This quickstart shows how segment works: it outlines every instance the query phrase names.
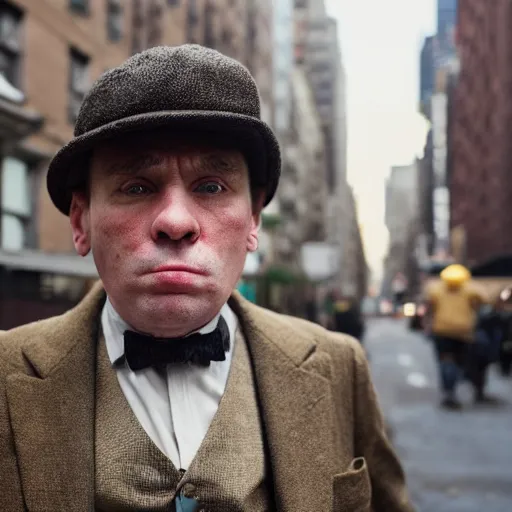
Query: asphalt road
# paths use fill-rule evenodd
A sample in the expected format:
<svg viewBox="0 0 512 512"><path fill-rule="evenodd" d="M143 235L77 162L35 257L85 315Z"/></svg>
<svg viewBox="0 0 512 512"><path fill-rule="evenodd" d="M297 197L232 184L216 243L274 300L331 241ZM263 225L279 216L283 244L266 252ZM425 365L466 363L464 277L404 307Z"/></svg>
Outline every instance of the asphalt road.
<svg viewBox="0 0 512 512"><path fill-rule="evenodd" d="M459 397L464 403L464 409L456 413L439 409L437 373L431 344L422 336L407 330L405 320L375 319L369 322L365 342L369 355L374 380L384 413L393 433L393 442L405 468L412 497L418 512L512 512L512 379L504 379L492 370L488 390L500 400L497 405L476 406L472 402L471 388L465 382L459 389Z"/></svg>

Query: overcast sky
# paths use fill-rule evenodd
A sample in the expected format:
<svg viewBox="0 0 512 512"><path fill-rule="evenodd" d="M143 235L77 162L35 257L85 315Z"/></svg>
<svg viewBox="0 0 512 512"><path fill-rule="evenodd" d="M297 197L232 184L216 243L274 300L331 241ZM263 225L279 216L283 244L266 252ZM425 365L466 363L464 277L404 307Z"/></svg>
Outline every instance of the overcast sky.
<svg viewBox="0 0 512 512"><path fill-rule="evenodd" d="M436 0L326 0L327 9L338 21L343 58L347 75L348 115L348 178L355 190L368 260L377 278L381 275L383 259L387 251L387 231L384 225L384 200L385 180L392 165L408 164L413 161L416 155L421 156L426 132L426 123L417 112L419 81L419 55L424 37L434 32L436 20Z"/></svg>

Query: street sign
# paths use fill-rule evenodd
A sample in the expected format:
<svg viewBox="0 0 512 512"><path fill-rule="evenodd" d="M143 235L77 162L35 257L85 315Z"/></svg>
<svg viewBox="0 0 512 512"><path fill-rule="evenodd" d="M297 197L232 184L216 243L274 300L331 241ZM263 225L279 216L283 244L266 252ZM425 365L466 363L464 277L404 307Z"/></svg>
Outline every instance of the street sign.
<svg viewBox="0 0 512 512"><path fill-rule="evenodd" d="M309 242L302 245L301 254L302 267L309 279L319 281L327 279L335 276L339 268L339 248L335 245L322 242Z"/></svg>

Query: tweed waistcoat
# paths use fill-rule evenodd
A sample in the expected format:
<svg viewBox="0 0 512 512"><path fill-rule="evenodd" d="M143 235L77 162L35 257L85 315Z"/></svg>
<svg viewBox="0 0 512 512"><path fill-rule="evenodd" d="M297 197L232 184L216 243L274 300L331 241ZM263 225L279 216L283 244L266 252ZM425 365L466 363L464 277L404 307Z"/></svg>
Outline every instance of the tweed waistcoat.
<svg viewBox="0 0 512 512"><path fill-rule="evenodd" d="M214 512L263 511L273 510L270 472L267 468L265 444L250 358L245 340L239 329L236 338L232 365L225 392L215 416L194 460L186 473L180 473L173 464L156 446L138 422L120 388L115 371L110 365L103 336L100 338L97 369L95 434L95 509L102 512L137 511L158 512L180 510L205 510Z"/></svg>

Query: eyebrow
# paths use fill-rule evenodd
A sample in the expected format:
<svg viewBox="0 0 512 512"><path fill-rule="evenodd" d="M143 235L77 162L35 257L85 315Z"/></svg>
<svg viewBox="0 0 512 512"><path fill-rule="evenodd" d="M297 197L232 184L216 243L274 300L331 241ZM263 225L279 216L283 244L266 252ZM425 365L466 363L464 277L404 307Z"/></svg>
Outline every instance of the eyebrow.
<svg viewBox="0 0 512 512"><path fill-rule="evenodd" d="M222 175L240 175L241 162L239 158L229 155L217 153L207 153L209 154L201 155L198 159L199 161L195 164L199 170L205 172L214 171Z"/></svg>
<svg viewBox="0 0 512 512"><path fill-rule="evenodd" d="M126 160L121 161L117 161L110 165L107 170L110 175L116 175L121 176L125 175L132 176L143 170L161 165L164 161L164 157L162 155L151 153L147 153L143 154L140 154Z"/></svg>
<svg viewBox="0 0 512 512"><path fill-rule="evenodd" d="M198 171L206 173L212 171L226 177L229 176L240 175L241 167L244 163L240 159L231 155L215 152L196 155L191 158L192 167ZM110 176L133 176L144 170L162 165L165 160L165 156L158 153L143 153L121 161L117 161L108 166L107 171Z"/></svg>

